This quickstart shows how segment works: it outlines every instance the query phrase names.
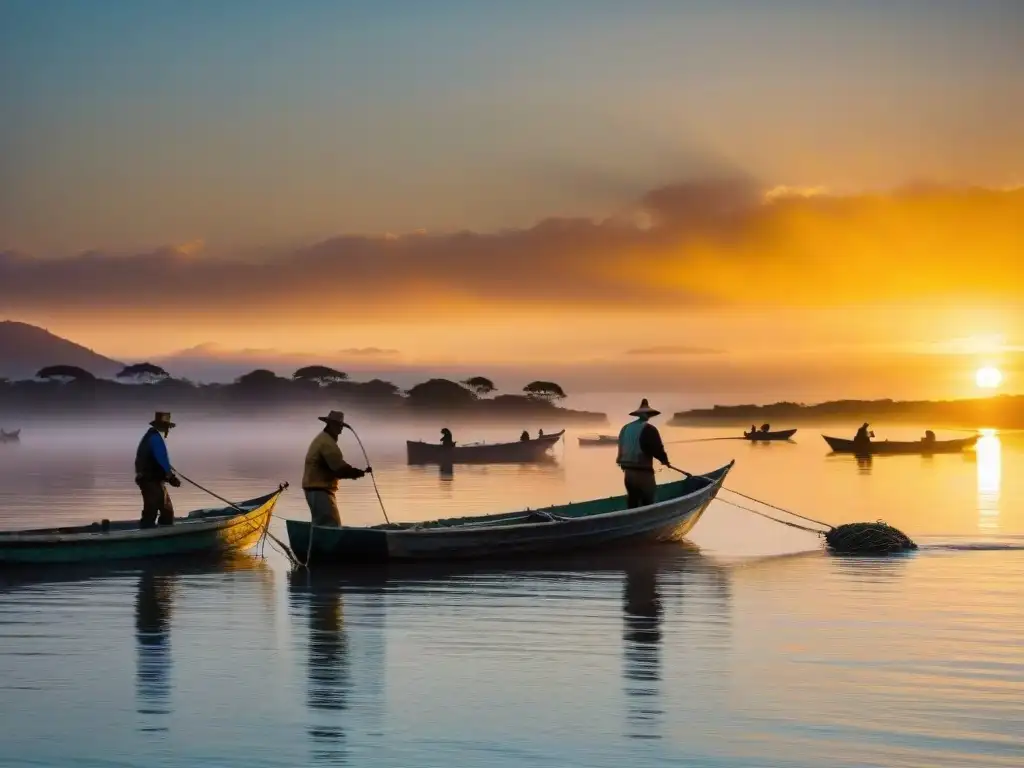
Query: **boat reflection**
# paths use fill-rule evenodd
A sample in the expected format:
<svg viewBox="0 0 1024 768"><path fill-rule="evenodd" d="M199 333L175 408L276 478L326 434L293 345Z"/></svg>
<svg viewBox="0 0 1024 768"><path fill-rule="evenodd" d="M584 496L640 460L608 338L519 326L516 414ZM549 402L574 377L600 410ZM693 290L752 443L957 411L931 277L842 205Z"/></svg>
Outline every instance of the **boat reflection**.
<svg viewBox="0 0 1024 768"><path fill-rule="evenodd" d="M149 732L168 730L162 722L170 712L170 678L171 664L170 633L171 617L178 576L172 572L159 573L152 569L146 569L140 573L135 604L136 670L136 685L137 711L147 722L140 730Z"/></svg>
<svg viewBox="0 0 1024 768"><path fill-rule="evenodd" d="M983 533L996 533L1000 527L1001 461L1001 442L995 429L984 429L975 447L977 474L977 490L979 521L979 530Z"/></svg>

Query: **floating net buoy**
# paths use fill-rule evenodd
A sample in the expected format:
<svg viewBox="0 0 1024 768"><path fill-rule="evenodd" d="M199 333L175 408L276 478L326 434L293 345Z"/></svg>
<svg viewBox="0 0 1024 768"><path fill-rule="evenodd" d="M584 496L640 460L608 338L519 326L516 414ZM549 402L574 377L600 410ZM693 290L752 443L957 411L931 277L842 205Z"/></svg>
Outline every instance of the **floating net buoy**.
<svg viewBox="0 0 1024 768"><path fill-rule="evenodd" d="M917 549L917 545L904 533L882 521L873 522L851 523L837 526L824 533L827 546L832 552L844 554L882 554L907 551Z"/></svg>

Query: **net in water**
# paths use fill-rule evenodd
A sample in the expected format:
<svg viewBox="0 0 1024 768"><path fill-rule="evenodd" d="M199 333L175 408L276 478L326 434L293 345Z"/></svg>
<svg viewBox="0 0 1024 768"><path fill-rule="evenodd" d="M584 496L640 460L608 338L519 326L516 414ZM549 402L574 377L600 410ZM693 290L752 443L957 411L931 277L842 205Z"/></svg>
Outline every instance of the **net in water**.
<svg viewBox="0 0 1024 768"><path fill-rule="evenodd" d="M907 536L908 535L880 520L875 522L851 523L837 526L825 533L826 544L832 552L845 554L879 554L914 550L918 546Z"/></svg>

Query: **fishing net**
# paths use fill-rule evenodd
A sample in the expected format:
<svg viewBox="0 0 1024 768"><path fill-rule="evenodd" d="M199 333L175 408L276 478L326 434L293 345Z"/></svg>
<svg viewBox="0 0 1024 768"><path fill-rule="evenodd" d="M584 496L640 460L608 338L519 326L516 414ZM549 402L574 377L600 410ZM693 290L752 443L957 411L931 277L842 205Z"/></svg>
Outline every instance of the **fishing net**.
<svg viewBox="0 0 1024 768"><path fill-rule="evenodd" d="M875 522L849 523L832 528L824 534L828 548L835 553L848 554L880 554L913 550L918 546L907 536L908 535L880 520Z"/></svg>

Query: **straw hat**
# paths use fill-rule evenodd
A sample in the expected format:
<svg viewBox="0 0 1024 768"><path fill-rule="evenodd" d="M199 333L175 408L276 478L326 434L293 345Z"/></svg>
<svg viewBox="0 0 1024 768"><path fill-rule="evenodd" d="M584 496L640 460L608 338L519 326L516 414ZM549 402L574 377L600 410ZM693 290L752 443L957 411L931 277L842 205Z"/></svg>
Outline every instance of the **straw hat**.
<svg viewBox="0 0 1024 768"><path fill-rule="evenodd" d="M333 422L338 424L344 426L344 415L342 411L333 410L326 416L316 417L321 421L325 423L329 423Z"/></svg>
<svg viewBox="0 0 1024 768"><path fill-rule="evenodd" d="M643 398L639 407L630 413L631 416L655 416L660 414L661 412L649 406L647 398Z"/></svg>
<svg viewBox="0 0 1024 768"><path fill-rule="evenodd" d="M175 428L176 424L171 421L171 414L168 412L156 412L154 420L149 425L159 430Z"/></svg>

